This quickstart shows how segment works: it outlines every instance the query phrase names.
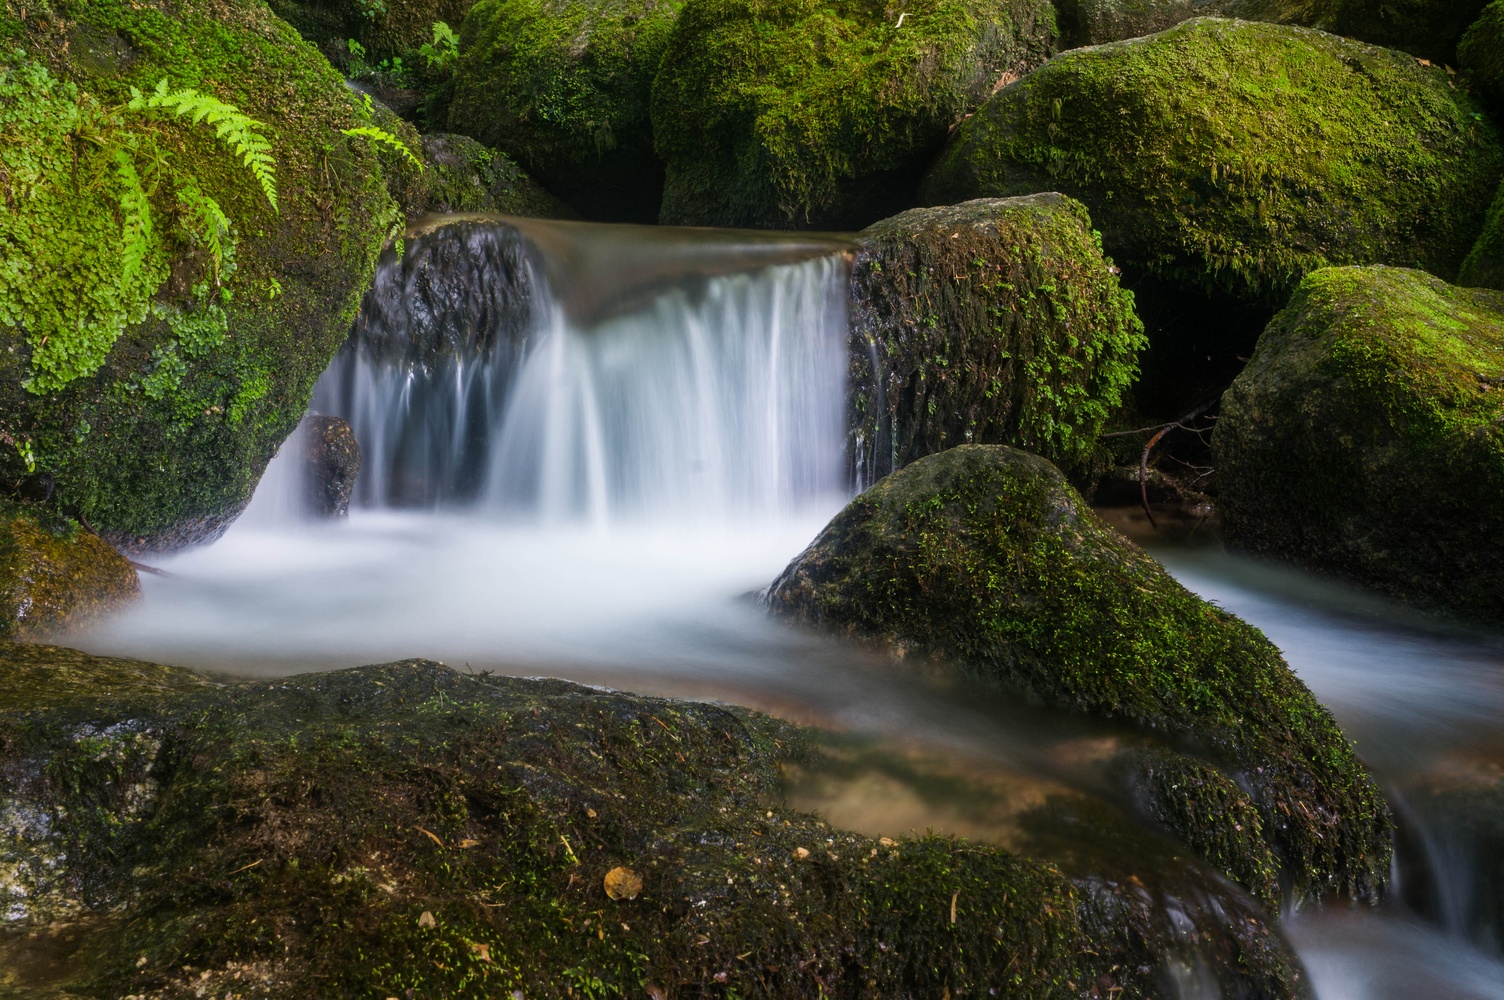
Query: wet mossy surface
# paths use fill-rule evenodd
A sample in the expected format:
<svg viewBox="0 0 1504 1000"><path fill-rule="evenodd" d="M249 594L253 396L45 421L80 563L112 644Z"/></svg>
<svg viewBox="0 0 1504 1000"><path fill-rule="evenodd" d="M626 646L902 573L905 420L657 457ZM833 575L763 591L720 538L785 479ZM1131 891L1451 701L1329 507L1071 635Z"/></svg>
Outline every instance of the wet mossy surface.
<svg viewBox="0 0 1504 1000"><path fill-rule="evenodd" d="M490 213L543 218L576 218L576 212L548 192L509 157L464 136L448 134L425 135L421 141L421 155L426 165L423 210L432 213Z"/></svg>
<svg viewBox="0 0 1504 1000"><path fill-rule="evenodd" d="M1226 535L1235 545L1338 574L1440 612L1504 622L1504 564L1497 543L1504 529L1504 292L1457 288L1419 271L1374 267L1325 269L1309 276L1263 335L1248 367L1224 396L1214 443Z"/></svg>
<svg viewBox="0 0 1504 1000"><path fill-rule="evenodd" d="M423 44L431 42L433 23L442 21L456 31L475 0L267 0L272 11L293 26L307 40L318 46L332 61L348 55L347 40L354 40L365 48L369 61L376 62L394 57L416 64L422 60L417 51Z"/></svg>
<svg viewBox="0 0 1504 1000"><path fill-rule="evenodd" d="M1074 880L1048 865L943 837L881 842L835 830L780 803L780 766L808 753L807 735L786 723L744 711L587 689L563 682L462 675L421 660L257 683L214 683L187 671L45 647L0 645L0 909L9 945L28 929L70 925L87 938L72 978L47 985L80 996L188 997L207 982L233 986L242 997L465 996L847 996L984 995L993 988L1014 996L1160 995L1135 890ZM1231 966L1246 996L1299 996L1298 973L1276 937L1258 919L1244 920ZM611 898L604 876L629 867L644 883L634 898ZM108 932L88 937L90 918Z"/></svg>
<svg viewBox="0 0 1504 1000"><path fill-rule="evenodd" d="M1486 213L1483 231L1464 262L1457 281L1462 286L1504 290L1504 183Z"/></svg>
<svg viewBox="0 0 1504 1000"><path fill-rule="evenodd" d="M920 457L960 443L1005 443L1027 448L1073 467L1088 460L1098 433L1137 373L1136 359L1145 342L1130 293L1124 291L1096 242L1084 207L1058 194L979 200L948 208L909 210L860 232L852 273L849 415L857 479L869 482Z"/></svg>
<svg viewBox="0 0 1504 1000"><path fill-rule="evenodd" d="M70 521L59 520L27 506L0 500L0 639L34 639L115 611L137 599L140 593L136 570L105 541Z"/></svg>
<svg viewBox="0 0 1504 1000"><path fill-rule="evenodd" d="M1504 105L1504 0L1495 0L1484 9L1476 22L1469 27L1458 47L1458 61L1467 72L1471 83L1499 105Z"/></svg>
<svg viewBox="0 0 1504 1000"><path fill-rule="evenodd" d="M1036 67L1056 50L1054 8L1038 0L925 0L898 10L871 0L848 0L822 5L806 0L688 0L653 86L653 123L656 147L669 166L660 221L672 224L786 228L856 229L912 205L917 179L954 124L1005 83Z"/></svg>
<svg viewBox="0 0 1504 1000"><path fill-rule="evenodd" d="M216 535L244 507L266 463L305 409L313 384L343 339L387 234L400 220L369 142L344 136L338 130L366 123L361 104L322 57L258 2L117 3L111 0L62 0L48 9L9 2L0 16L0 38L7 51L20 48L106 105L126 101L131 86L150 92L165 77L172 87L197 87L266 124L281 195L276 213L241 163L218 144L210 128L163 130L176 163L191 172L231 218L238 244L219 346L188 354L173 331L203 305L191 290L213 276L204 249L182 242L170 245L163 265L169 274L154 300L163 311L125 329L97 371L42 396L21 385L31 375L30 347L15 327L0 331L0 409L8 436L29 444L37 467L56 476L55 509L81 515L113 541L134 548L170 547ZM0 448L0 475L21 476L24 455ZM106 190L91 211L108 221L118 218L119 207ZM164 188L154 208L170 219L177 210ZM92 251L118 260L107 244Z"/></svg>
<svg viewBox="0 0 1504 1000"><path fill-rule="evenodd" d="M1099 520L1052 465L1038 457L1000 446L963 446L919 461L881 481L854 500L784 572L766 595L771 612L794 622L876 643L898 654L945 661L982 680L1031 695L1049 706L1124 720L1159 732L1223 768L1236 786L1184 768L1178 776L1151 778L1167 791L1162 819L1257 892L1269 891L1264 857L1271 854L1295 897L1374 894L1388 876L1391 820L1387 805L1338 727L1258 630L1188 592L1147 555ZM1256 807L1260 826L1238 830L1240 788Z"/></svg>
<svg viewBox="0 0 1504 1000"><path fill-rule="evenodd" d="M682 4L677 0L481 0L464 20L448 128L473 137L513 157L551 191L591 220L651 222L657 218L664 170L654 150L648 103L652 82Z"/></svg>
<svg viewBox="0 0 1504 1000"><path fill-rule="evenodd" d="M1383 263L1417 267L1451 279L1482 228L1479 208L1493 196L1504 162L1498 135L1478 106L1437 66L1423 66L1413 57L1306 29L1202 17L1145 38L1067 52L999 93L962 126L926 179L920 193L929 204L1054 189L1084 201L1108 251L1122 266L1194 287L1222 289L1245 301L1282 302L1303 275L1326 264Z"/></svg>

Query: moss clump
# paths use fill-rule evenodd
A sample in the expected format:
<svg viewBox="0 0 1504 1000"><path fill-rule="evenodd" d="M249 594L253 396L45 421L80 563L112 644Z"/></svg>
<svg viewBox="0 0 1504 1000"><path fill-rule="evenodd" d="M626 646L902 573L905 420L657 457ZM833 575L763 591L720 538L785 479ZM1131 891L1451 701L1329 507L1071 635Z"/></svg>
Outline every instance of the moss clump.
<svg viewBox="0 0 1504 1000"><path fill-rule="evenodd" d="M1264 333L1246 370L1225 394L1214 439L1225 531L1241 547L1319 567L1438 610L1504 622L1504 616L1504 466L1504 293L1458 288L1418 271L1372 267L1327 269L1311 274Z"/></svg>
<svg viewBox="0 0 1504 1000"><path fill-rule="evenodd" d="M784 618L958 664L966 672L1065 709L1122 719L1164 732L1206 752L1245 783L1262 823L1261 836L1299 897L1330 892L1373 893L1388 875L1390 816L1382 797L1333 721L1258 630L1190 594L1147 555L1100 521L1049 462L1005 447L964 446L923 459L891 475L855 499L784 572L767 593L770 610ZM1227 788L1213 786L1198 815L1236 821L1212 807L1226 799ZM1254 891L1267 890L1256 866L1230 863L1236 878L1251 878ZM1202 845L1228 835L1224 827L1202 832ZM1258 851L1244 846L1236 854L1257 859Z"/></svg>
<svg viewBox="0 0 1504 1000"><path fill-rule="evenodd" d="M1467 71L1474 85L1497 102L1504 103L1504 0L1494 0L1468 30L1457 48L1458 61Z"/></svg>
<svg viewBox="0 0 1504 1000"><path fill-rule="evenodd" d="M910 205L917 178L953 126L1003 84L1034 68L1056 49L1054 9L1040 0L927 0L898 9L870 0L846 0L824 5L805 0L689 0L652 90L655 144L669 166L661 219L664 223L782 228L856 228Z"/></svg>
<svg viewBox="0 0 1504 1000"><path fill-rule="evenodd" d="M1486 214L1483 231L1464 262L1459 274L1458 283L1463 286L1504 290L1504 183L1500 188Z"/></svg>
<svg viewBox="0 0 1504 1000"><path fill-rule="evenodd" d="M573 210L550 194L507 156L464 136L441 134L422 137L421 154L426 166L424 210L432 213L480 212L544 218L575 218Z"/></svg>
<svg viewBox="0 0 1504 1000"><path fill-rule="evenodd" d="M303 38L315 44L332 59L347 55L346 40L355 40L365 48L368 60L379 61L396 57L406 62L413 62L421 46L432 41L432 24L440 21L457 28L475 0L268 0L272 11L296 28Z"/></svg>
<svg viewBox="0 0 1504 1000"><path fill-rule="evenodd" d="M1393 263L1453 276L1480 229L1479 207L1491 197L1504 162L1498 134L1440 67L1424 67L1411 57L1305 29L1198 18L1148 38L1068 52L997 95L961 128L926 180L922 194L931 203L1056 188L1085 202L1107 248L1121 264L1205 288L1223 288L1246 300L1280 301L1304 274L1331 263Z"/></svg>
<svg viewBox="0 0 1504 1000"><path fill-rule="evenodd" d="M859 480L871 481L922 456L961 443L1007 443L1034 450L1066 465L1079 466L1090 454L1098 432L1136 373L1136 354L1145 344L1130 292L1121 289L1110 262L1103 258L1083 206L1061 195L1049 194L1003 200L978 200L949 208L912 210L873 225L860 234L852 275L850 419Z"/></svg>
<svg viewBox="0 0 1504 1000"><path fill-rule="evenodd" d="M134 567L103 540L71 523L51 526L34 513L16 505L0 502L0 639L31 640L77 625L126 605L139 597L139 582Z"/></svg>
<svg viewBox="0 0 1504 1000"><path fill-rule="evenodd" d="M149 92L165 77L173 88L194 87L266 124L281 194L274 213L258 183L206 128L161 126L159 141L179 167L217 200L232 225L234 269L215 268L211 249L175 224L188 210L170 185L159 185L148 205L160 243L151 264L162 277L145 316L133 314L95 372L40 396L23 387L34 371L32 346L18 327L0 327L0 429L29 449L30 462L56 477L55 508L80 514L113 540L135 547L169 546L213 535L245 505L265 464L303 413L313 384L344 337L387 234L399 220L370 144L338 132L366 121L365 112L325 60L258 2L63 0L42 11L9 2L0 16L0 38L104 108L124 104L133 86ZM124 242L119 201L108 186L87 186L88 171L73 175L70 156L66 167L44 166L42 181L68 193L62 224L42 223L44 246L0 244L0 267L36 254L80 269L119 265ZM28 456L4 448L0 476L17 479ZM49 134L40 128L6 139L6 156ZM0 186L24 219L37 202L15 199L13 175ZM76 237L84 224L105 226L86 241ZM80 135L77 150L86 162L91 143Z"/></svg>
<svg viewBox="0 0 1504 1000"><path fill-rule="evenodd" d="M469 135L512 156L552 191L590 219L653 222L658 212L664 170L653 150L648 106L651 84L681 5L679 0L481 0L464 21L449 121L451 130Z"/></svg>
<svg viewBox="0 0 1504 1000"><path fill-rule="evenodd" d="M779 766L806 752L801 730L748 712L590 690L559 682L464 676L423 660L262 683L209 686L188 672L40 647L0 647L0 815L23 818L0 826L0 912L42 928L64 907L125 913L127 919L85 945L92 957L69 991L87 996L181 997L241 970L258 973L233 987L243 995L288 997L445 996L697 995L711 990L756 997L971 995L1002 986L1015 997L1059 997L1097 985L1128 997L1163 995L1151 955L1146 966L1124 950L1151 932L1137 916L1114 911L1114 894L1039 863L940 837L882 843L834 830L781 804ZM1249 995L1295 996L1291 965L1265 927L1230 964ZM603 881L617 867L631 868L644 883L635 898L610 898ZM79 674L86 669L103 687L91 696Z"/></svg>

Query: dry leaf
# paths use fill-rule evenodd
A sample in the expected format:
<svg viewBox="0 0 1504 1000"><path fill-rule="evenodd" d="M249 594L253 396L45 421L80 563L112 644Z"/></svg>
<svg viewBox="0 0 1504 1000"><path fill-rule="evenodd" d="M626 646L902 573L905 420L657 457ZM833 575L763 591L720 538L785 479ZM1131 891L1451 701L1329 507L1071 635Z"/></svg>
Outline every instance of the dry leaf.
<svg viewBox="0 0 1504 1000"><path fill-rule="evenodd" d="M480 842L478 840L466 838L458 842L456 846L460 849L470 849L479 846Z"/></svg>
<svg viewBox="0 0 1504 1000"><path fill-rule="evenodd" d="M414 829L424 834L428 837L438 846L442 848L444 845L442 839L435 834L422 827L415 827Z"/></svg>
<svg viewBox="0 0 1504 1000"><path fill-rule="evenodd" d="M796 860L802 860L808 858L810 853L808 849L803 847L797 847L793 853Z"/></svg>
<svg viewBox="0 0 1504 1000"><path fill-rule="evenodd" d="M629 868L619 866L608 872L604 878L604 887L607 894L612 900L633 899L643 890L643 880Z"/></svg>
<svg viewBox="0 0 1504 1000"><path fill-rule="evenodd" d="M480 961L491 963L492 960L489 954L489 944L478 944L472 943L470 947Z"/></svg>
<svg viewBox="0 0 1504 1000"><path fill-rule="evenodd" d="M425 910L418 919L418 925L423 928L428 929L432 929L436 927L436 919L430 911Z"/></svg>

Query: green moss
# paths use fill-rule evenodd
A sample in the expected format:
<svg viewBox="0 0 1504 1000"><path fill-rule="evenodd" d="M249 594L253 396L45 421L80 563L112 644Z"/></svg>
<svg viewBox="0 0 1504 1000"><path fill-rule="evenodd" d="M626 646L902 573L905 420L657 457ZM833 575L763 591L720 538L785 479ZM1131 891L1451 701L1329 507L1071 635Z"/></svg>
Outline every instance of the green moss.
<svg viewBox="0 0 1504 1000"><path fill-rule="evenodd" d="M1192 17L1222 14L1225 2L1201 0L1061 0L1057 4L1064 49L1101 44L1145 35L1164 30Z"/></svg>
<svg viewBox="0 0 1504 1000"><path fill-rule="evenodd" d="M857 438L852 449L860 477L869 481L923 456L960 443L1008 443L1032 450L1073 468L1088 460L1100 429L1137 373L1136 356L1145 344L1130 292L1124 291L1100 249L1083 206L1058 194L1006 200L981 200L943 209L914 209L863 230L853 268L850 423Z"/></svg>
<svg viewBox="0 0 1504 1000"><path fill-rule="evenodd" d="M1504 559L1494 543L1504 532L1504 293L1457 288L1418 271L1373 267L1327 269L1311 274L1265 332L1248 367L1225 395L1214 441L1226 532L1238 545L1326 569L1442 611L1504 622Z"/></svg>
<svg viewBox="0 0 1504 1000"><path fill-rule="evenodd" d="M547 218L575 218L575 212L550 194L507 156L464 136L452 135L430 135L422 138L422 155L426 165L424 211L439 213L468 212L492 212L517 216Z"/></svg>
<svg viewBox="0 0 1504 1000"><path fill-rule="evenodd" d="M680 8L679 0L480 0L464 22L448 127L504 152L588 218L610 221L654 221L661 192L662 167L653 151L648 106L651 84Z"/></svg>
<svg viewBox="0 0 1504 1000"><path fill-rule="evenodd" d="M1440 67L1424 67L1411 57L1304 29L1199 18L1148 38L1068 52L999 94L964 124L927 179L921 193L930 203L1057 189L1086 203L1106 247L1121 264L1203 287L1222 287L1245 299L1281 300L1306 272L1333 263L1393 263L1453 276L1482 225L1478 208L1491 197L1504 164L1498 134Z"/></svg>
<svg viewBox="0 0 1504 1000"><path fill-rule="evenodd" d="M439 20L457 28L473 4L473 0L268 0L272 11L296 28L303 37L317 46L332 58L348 52L343 46L351 38L366 48L368 59L377 61L398 57L406 63L418 64L417 50L432 39L432 25Z"/></svg>
<svg viewBox="0 0 1504 1000"><path fill-rule="evenodd" d="M0 22L51 74L107 108L125 101L132 85L148 91L165 77L173 88L194 86L266 123L283 195L274 214L258 184L206 129L180 129L167 136L175 160L217 199L236 228L235 269L227 297L201 294L213 281L211 261L203 249L181 241L169 243L158 264L167 274L147 316L127 325L95 373L39 398L21 388L31 369L31 348L15 327L0 329L0 409L8 435L32 447L36 464L56 476L55 506L81 514L113 539L134 546L172 545L220 531L248 499L262 468L302 413L315 380L345 335L385 237L399 220L369 145L340 136L338 129L363 123L365 112L324 60L257 2L130 3L82 0L58 3L45 13L8 1ZM81 191L65 212L80 225L119 218L106 188ZM106 250L121 243L119 222L114 230L66 251L82 267L94 245ZM159 188L152 209L171 219L178 210ZM0 459L0 472L16 478L18 457ZM29 251L6 245L4 264Z"/></svg>
<svg viewBox="0 0 1504 1000"><path fill-rule="evenodd" d="M669 166L661 222L782 228L856 228L912 204L913 183L950 128L1002 84L1034 68L1055 50L1055 24L1052 6L1037 0L925 0L898 10L872 0L848 0L822 5L809 0L689 0L653 86L653 122L656 147Z"/></svg>
<svg viewBox="0 0 1504 1000"><path fill-rule="evenodd" d="M1504 0L1494 0L1468 30L1458 46L1457 57L1462 67L1466 69L1473 84L1496 102L1504 103Z"/></svg>
<svg viewBox="0 0 1504 1000"><path fill-rule="evenodd" d="M1504 183L1500 188L1486 214L1483 230L1473 248L1464 261L1458 279L1459 284L1466 287L1490 288L1504 290Z"/></svg>
<svg viewBox="0 0 1504 1000"><path fill-rule="evenodd" d="M1129 721L1201 748L1238 777L1258 809L1264 838L1299 897L1333 891L1372 894L1388 875L1390 816L1382 798L1335 724L1259 631L1189 593L1143 552L1102 523L1048 462L1007 447L963 446L919 461L882 480L851 503L769 589L770 609L795 621L873 641L900 653L940 658L985 681L1025 692L1051 706ZM1257 892L1268 890L1256 864L1231 865ZM1228 790L1212 786L1201 815L1215 815ZM1225 833L1203 832L1202 846Z"/></svg>
<svg viewBox="0 0 1504 1000"><path fill-rule="evenodd" d="M30 509L0 501L0 639L31 640L63 628L78 625L134 601L140 595L136 570L103 540L71 523L49 524Z"/></svg>

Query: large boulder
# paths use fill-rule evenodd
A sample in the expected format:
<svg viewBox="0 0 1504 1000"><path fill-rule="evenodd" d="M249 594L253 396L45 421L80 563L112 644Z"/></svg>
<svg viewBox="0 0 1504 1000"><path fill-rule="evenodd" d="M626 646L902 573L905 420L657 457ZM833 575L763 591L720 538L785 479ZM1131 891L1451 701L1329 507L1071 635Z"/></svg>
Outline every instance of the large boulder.
<svg viewBox="0 0 1504 1000"><path fill-rule="evenodd" d="M176 998L206 993L266 997L597 995L689 996L708 988L768 997L977 995L1001 983L1016 997L1058 997L1091 988L1125 998L1168 995L1187 931L1206 949L1216 934L1153 910L1140 878L1114 887L995 849L937 837L880 841L837 830L782 803L782 767L807 755L808 736L796 727L745 711L588 689L562 682L458 674L433 662L413 661L258 683L216 684L187 671L41 646L0 645L0 925L0 956L18 940L67 963L51 985L72 995ZM1261 912L1224 891L1227 950L1214 955L1230 995L1299 997L1298 970ZM0 990L13 969L0 962Z"/></svg>
<svg viewBox="0 0 1504 1000"><path fill-rule="evenodd" d="M1504 365L1504 293L1455 287L1424 273L1402 268L1330 268L1310 274L1262 336L1244 373L1225 394L1214 438L1224 529L1236 545L1324 569L1440 610L1504 622Z"/></svg>
<svg viewBox="0 0 1504 1000"><path fill-rule="evenodd" d="M962 443L1006 443L1029 449L1065 465L1078 466L1089 457L1101 427L1136 374L1136 357L1144 342L1131 294L1120 287L1112 263L1103 257L1084 207L1057 193L1006 199L982 199L951 207L909 210L860 232L852 270L849 420L857 481L870 482L922 456Z"/></svg>
<svg viewBox="0 0 1504 1000"><path fill-rule="evenodd" d="M1417 267L1452 278L1482 226L1479 208L1491 197L1504 165L1499 136L1441 67L1426 67L1408 55L1301 28L1202 18L1145 38L1067 52L998 94L961 127L925 181L921 194L931 204L1055 189L1085 202L1107 250L1123 266L1192 285L1225 289L1244 300L1281 301L1304 274L1327 264L1386 263Z"/></svg>
<svg viewBox="0 0 1504 1000"><path fill-rule="evenodd" d="M366 50L366 58L373 62L396 58L411 61L421 60L418 51L424 44L432 44L434 22L442 22L457 29L475 0L267 0L271 9L300 32L303 38L315 44L333 60L349 54L347 42L354 39Z"/></svg>
<svg viewBox="0 0 1504 1000"><path fill-rule="evenodd" d="M900 9L858 0L824 4L798 0L688 0L653 86L653 124L657 149L669 166L660 221L674 224L793 228L855 229L914 204L914 185L952 127L997 89L1039 65L1056 49L1055 12L1044 0L921 0Z"/></svg>
<svg viewBox="0 0 1504 1000"><path fill-rule="evenodd" d="M892 474L856 498L781 575L765 595L770 611L784 619L876 644L904 657L944 661L984 680L1058 708L1121 720L1154 730L1220 766L1222 774L1178 761L1144 762L1140 786L1162 820L1210 856L1221 856L1229 875L1268 891L1259 856L1268 851L1283 869L1297 899L1332 892L1371 894L1388 878L1391 819L1382 796L1334 722L1259 630L1189 593L1144 552L1103 523L1048 461L1004 446L963 446L926 458ZM1252 829L1237 817L1256 813L1261 823Z"/></svg>
<svg viewBox="0 0 1504 1000"><path fill-rule="evenodd" d="M1458 61L1467 71L1472 84L1498 103L1504 104L1504 0L1494 0L1467 31L1458 47Z"/></svg>
<svg viewBox="0 0 1504 1000"><path fill-rule="evenodd" d="M1458 284L1468 287L1490 288L1504 290L1504 183L1500 188L1486 214L1483 230L1473 248L1464 261L1458 277Z"/></svg>
<svg viewBox="0 0 1504 1000"><path fill-rule="evenodd" d="M140 589L135 567L101 538L74 522L54 522L30 506L0 500L0 639L29 641L51 636L90 622L129 605L139 597Z"/></svg>
<svg viewBox="0 0 1504 1000"><path fill-rule="evenodd" d="M215 536L242 510L269 458L300 419L317 378L343 340L387 234L401 222L368 139L340 131L369 124L368 112L326 60L256 0L117 3L63 0L49 8L0 13L0 171L0 196L8 202L0 227L0 428L17 446L0 449L0 476L14 480L30 465L55 476L54 507L81 515L110 539L134 548L170 547ZM75 130L87 130L93 141L73 142Z"/></svg>
<svg viewBox="0 0 1504 1000"><path fill-rule="evenodd" d="M448 126L506 153L587 218L603 221L655 221L663 184L663 166L654 152L648 105L652 82L680 8L680 0L480 0L464 21Z"/></svg>

